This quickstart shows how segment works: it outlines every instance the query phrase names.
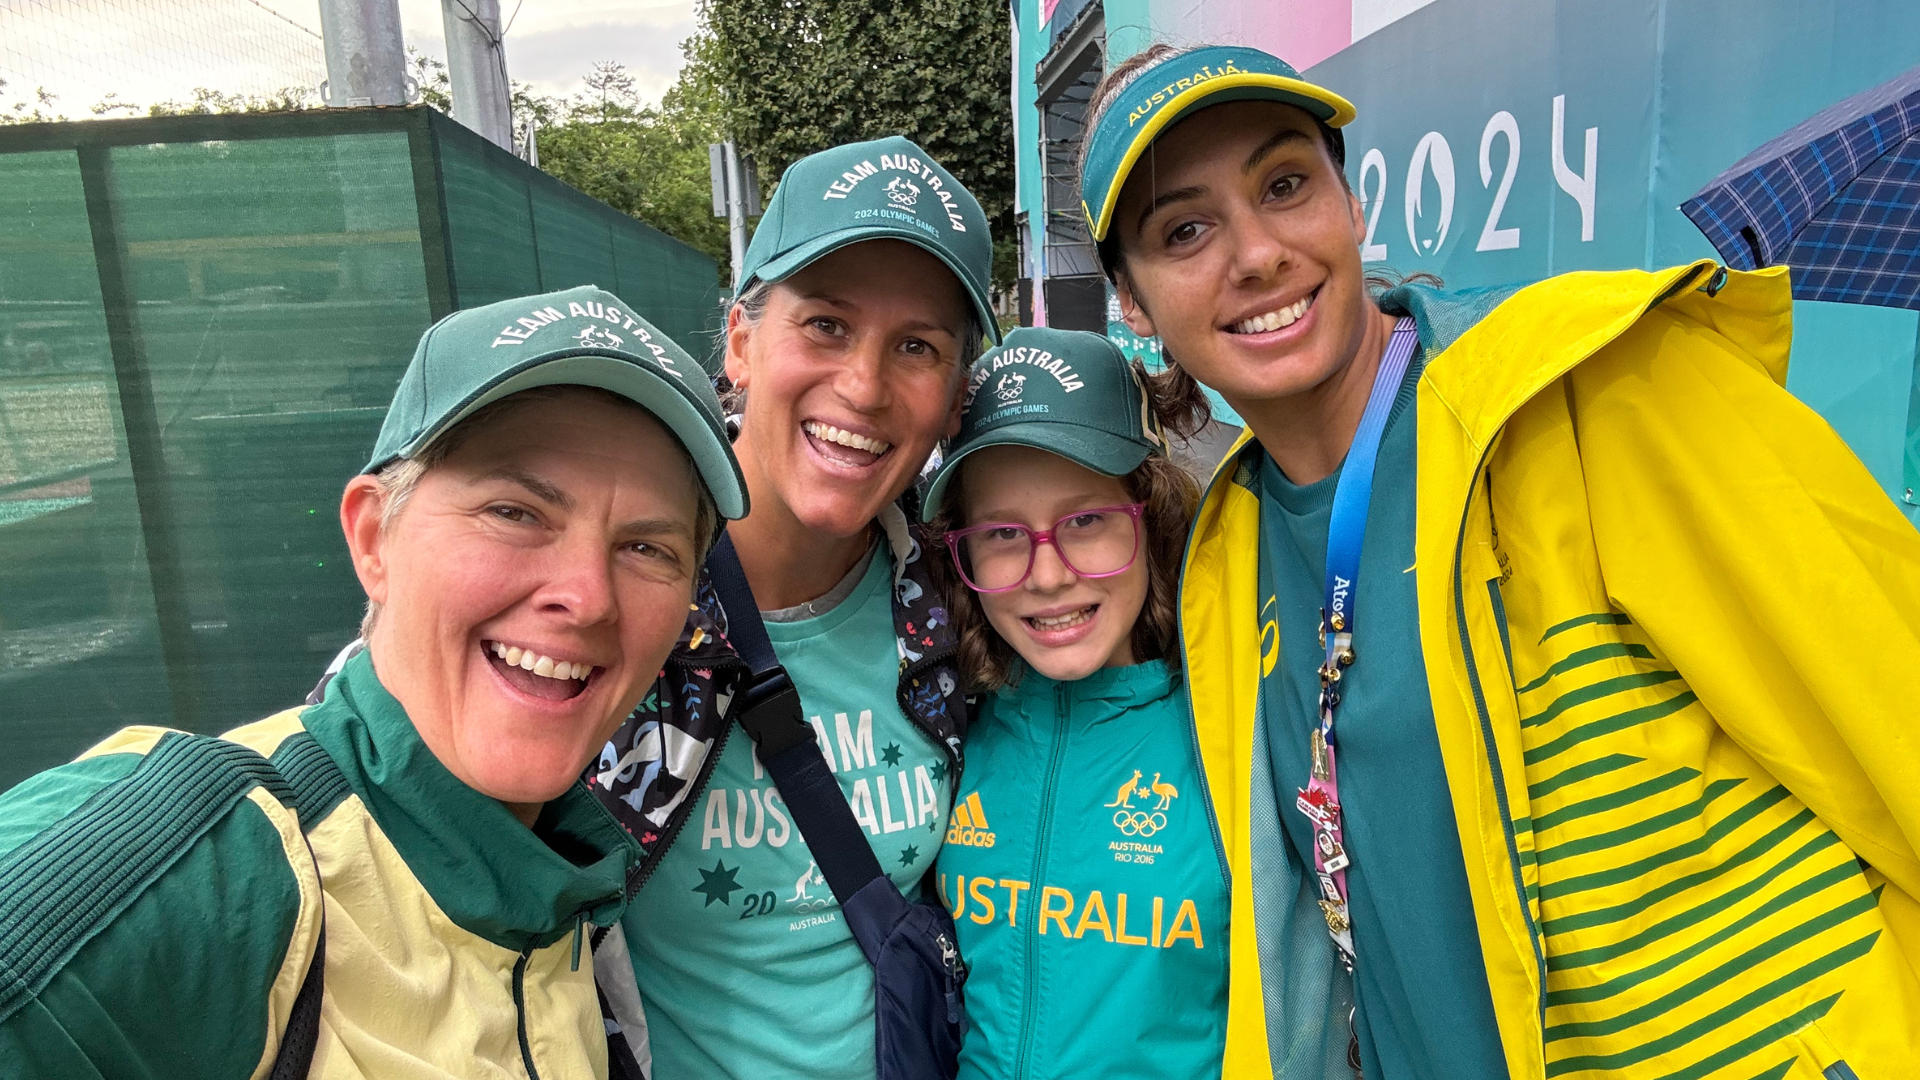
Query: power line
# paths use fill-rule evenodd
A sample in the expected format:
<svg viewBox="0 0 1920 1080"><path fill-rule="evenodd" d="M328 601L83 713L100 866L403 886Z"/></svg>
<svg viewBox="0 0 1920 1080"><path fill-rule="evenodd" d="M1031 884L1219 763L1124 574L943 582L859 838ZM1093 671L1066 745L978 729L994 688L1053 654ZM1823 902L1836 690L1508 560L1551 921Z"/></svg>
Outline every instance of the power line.
<svg viewBox="0 0 1920 1080"><path fill-rule="evenodd" d="M247 0L260 9L318 40L323 40L322 35L303 24L257 0Z"/></svg>
<svg viewBox="0 0 1920 1080"><path fill-rule="evenodd" d="M291 87L310 88L325 75L324 49L319 34L257 0L10 0L0 6L0 78L8 83L6 95L18 97L43 87L57 96L56 110L83 117L88 106L110 94L141 104L190 98L197 87L229 94L266 96Z"/></svg>

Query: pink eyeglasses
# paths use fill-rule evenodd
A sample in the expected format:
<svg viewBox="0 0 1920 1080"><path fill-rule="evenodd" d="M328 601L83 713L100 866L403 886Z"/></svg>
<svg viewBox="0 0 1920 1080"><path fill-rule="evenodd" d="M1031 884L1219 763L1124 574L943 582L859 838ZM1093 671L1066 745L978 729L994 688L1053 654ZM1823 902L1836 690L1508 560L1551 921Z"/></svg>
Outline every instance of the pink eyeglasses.
<svg viewBox="0 0 1920 1080"><path fill-rule="evenodd" d="M1049 529L1037 531L1016 523L986 523L948 532L944 536L956 567L968 588L981 593L999 593L1019 587L1030 577L1038 545L1051 544L1066 567L1081 578L1104 578L1123 573L1135 563L1140 545L1140 522L1145 506L1139 503L1075 511L1056 520Z"/></svg>

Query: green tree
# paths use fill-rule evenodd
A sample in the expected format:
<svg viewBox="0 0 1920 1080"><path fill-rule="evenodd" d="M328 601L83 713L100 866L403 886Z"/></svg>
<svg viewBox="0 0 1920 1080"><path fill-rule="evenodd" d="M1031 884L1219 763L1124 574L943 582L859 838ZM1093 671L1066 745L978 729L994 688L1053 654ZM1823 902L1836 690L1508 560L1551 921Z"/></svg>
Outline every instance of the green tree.
<svg viewBox="0 0 1920 1080"><path fill-rule="evenodd" d="M728 264L728 244L725 222L712 216L707 146L718 137L707 94L688 84L687 71L655 107L642 103L631 75L617 62L596 62L585 78L585 89L564 103L553 103L552 117L537 134L541 168L576 188Z"/></svg>
<svg viewBox="0 0 1920 1080"><path fill-rule="evenodd" d="M32 123L64 121L69 118L53 109L58 96L49 92L43 87L36 87L30 99L6 100L11 94L6 80L0 77L0 124Z"/></svg>
<svg viewBox="0 0 1920 1080"><path fill-rule="evenodd" d="M452 101L450 76L445 63L408 45L406 51L410 76L416 84L420 101L447 115L452 115Z"/></svg>
<svg viewBox="0 0 1920 1080"><path fill-rule="evenodd" d="M147 115L157 116L301 111L319 106L317 91L307 87L291 86L266 94L237 94L201 87L195 88L190 101L165 101L148 106ZM117 95L109 94L94 110L99 115L126 105L117 102Z"/></svg>
<svg viewBox="0 0 1920 1080"><path fill-rule="evenodd" d="M773 178L797 158L834 145L893 134L906 134L941 162L977 196L1002 241L996 245L996 286L1011 286L1014 158L1010 104L1009 9L1005 0L699 0L700 29L687 46L689 65L681 80L711 88L721 126L759 164L762 177Z"/></svg>
<svg viewBox="0 0 1920 1080"><path fill-rule="evenodd" d="M679 85L669 90L658 107L648 107L641 101L633 76L618 62L603 61L593 64L583 79L585 88L568 100L534 94L525 84L514 83L511 102L517 141L523 139L529 117L535 120L537 149L542 170L592 196L708 254L724 265L729 257L725 225L710 216L706 148L714 124L686 102L699 99ZM409 48L410 70L423 102L447 114L452 108L450 79L445 63Z"/></svg>

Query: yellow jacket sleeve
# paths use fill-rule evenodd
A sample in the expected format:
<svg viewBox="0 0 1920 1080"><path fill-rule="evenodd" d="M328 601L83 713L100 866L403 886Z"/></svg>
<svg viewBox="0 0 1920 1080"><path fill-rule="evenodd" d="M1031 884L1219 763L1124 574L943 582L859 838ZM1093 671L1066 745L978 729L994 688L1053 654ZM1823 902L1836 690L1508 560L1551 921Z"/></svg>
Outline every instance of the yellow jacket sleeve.
<svg viewBox="0 0 1920 1080"><path fill-rule="evenodd" d="M1900 893L1884 900L1920 935L1920 857L1920 536L1827 422L1783 390L1784 363L1740 351L1689 303L1656 307L1616 343L1570 374L1568 383L1601 568L1611 600L1648 633L1726 733L1811 809ZM1915 938L1902 932L1911 960Z"/></svg>

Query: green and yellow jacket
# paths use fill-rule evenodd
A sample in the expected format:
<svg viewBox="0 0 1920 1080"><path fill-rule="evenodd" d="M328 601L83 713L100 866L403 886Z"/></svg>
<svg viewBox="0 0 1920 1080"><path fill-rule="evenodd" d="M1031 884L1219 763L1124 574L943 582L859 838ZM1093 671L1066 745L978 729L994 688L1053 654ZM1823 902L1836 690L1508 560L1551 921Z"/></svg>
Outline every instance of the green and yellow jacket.
<svg viewBox="0 0 1920 1080"><path fill-rule="evenodd" d="M569 1078L607 1075L606 1047L589 957L576 950L577 936L617 920L639 847L581 785L547 806L531 831L500 804L459 782L427 749L363 652L332 680L320 704L283 713L215 739L155 728L125 728L70 764L35 776L0 796L0 1076L40 1078L261 1078L272 1070L290 1014L317 955L322 955L323 994L310 1075L319 1078L399 1077Z"/></svg>
<svg viewBox="0 0 1920 1080"><path fill-rule="evenodd" d="M1567 274L1500 297L1399 289L1383 305L1415 315L1428 361L1418 387L1417 585L1421 647L1501 1040L1516 1079L1864 1080L1911 1075L1920 1056L1920 728L1914 724L1913 681L1920 668L1920 538L1830 426L1784 391L1791 309L1784 270L1729 274L1705 262L1670 270ZM1279 812L1270 782L1253 783L1255 757L1265 757L1258 685L1278 657L1278 628L1257 623L1258 501L1248 486L1261 449L1245 437L1209 486L1184 567L1182 626L1201 755L1229 857L1234 893L1227 1077L1278 1074L1300 1048L1276 999L1290 974L1259 942L1302 920L1299 875L1259 840Z"/></svg>

